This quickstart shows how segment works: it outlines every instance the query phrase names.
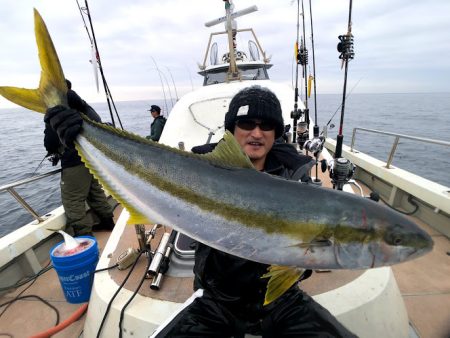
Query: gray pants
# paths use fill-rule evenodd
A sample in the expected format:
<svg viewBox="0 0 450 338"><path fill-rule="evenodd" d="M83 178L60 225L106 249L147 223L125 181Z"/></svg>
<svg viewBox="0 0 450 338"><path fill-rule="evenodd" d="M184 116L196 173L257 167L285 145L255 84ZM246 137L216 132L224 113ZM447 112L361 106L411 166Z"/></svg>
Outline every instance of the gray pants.
<svg viewBox="0 0 450 338"><path fill-rule="evenodd" d="M66 231L72 235L79 236L77 235L91 234L92 230L92 219L86 215L86 203L90 206L93 211L102 219L112 218L113 215L112 208L107 201L105 194L101 186L84 165L79 165L74 167L63 168L61 178L61 196L67 219L66 226Z"/></svg>

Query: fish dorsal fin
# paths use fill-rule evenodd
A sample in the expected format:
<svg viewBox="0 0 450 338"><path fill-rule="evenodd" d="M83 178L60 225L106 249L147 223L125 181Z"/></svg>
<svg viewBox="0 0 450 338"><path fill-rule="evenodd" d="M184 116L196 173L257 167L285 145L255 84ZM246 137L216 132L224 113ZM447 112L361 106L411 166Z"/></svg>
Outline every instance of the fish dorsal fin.
<svg viewBox="0 0 450 338"><path fill-rule="evenodd" d="M303 269L283 266L279 266L271 265L268 269L269 271L260 278L269 278L269 279L265 296L264 305L268 305L285 293L293 284L297 282L305 270Z"/></svg>
<svg viewBox="0 0 450 338"><path fill-rule="evenodd" d="M244 152L239 144L233 135L227 130L224 135L222 140L220 141L212 152L202 155L202 157L217 165L224 166L244 168L254 169L254 167L248 156Z"/></svg>

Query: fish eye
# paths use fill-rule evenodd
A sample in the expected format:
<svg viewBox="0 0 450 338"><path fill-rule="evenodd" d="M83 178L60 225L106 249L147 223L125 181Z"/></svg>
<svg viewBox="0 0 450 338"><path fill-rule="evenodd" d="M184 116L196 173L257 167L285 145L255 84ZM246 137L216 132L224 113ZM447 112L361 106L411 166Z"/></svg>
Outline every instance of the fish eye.
<svg viewBox="0 0 450 338"><path fill-rule="evenodd" d="M398 237L394 238L393 244L397 246L398 245L402 244L402 238Z"/></svg>
<svg viewBox="0 0 450 338"><path fill-rule="evenodd" d="M403 244L403 238L400 233L396 232L389 232L385 234L384 239L388 245L398 246Z"/></svg>

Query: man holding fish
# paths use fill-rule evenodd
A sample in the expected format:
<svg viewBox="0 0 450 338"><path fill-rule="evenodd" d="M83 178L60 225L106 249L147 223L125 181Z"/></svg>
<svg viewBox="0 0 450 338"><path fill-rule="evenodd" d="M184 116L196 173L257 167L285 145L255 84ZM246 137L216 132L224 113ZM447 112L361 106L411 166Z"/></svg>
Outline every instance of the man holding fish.
<svg viewBox="0 0 450 338"><path fill-rule="evenodd" d="M194 295L167 325L163 325L154 333L154 337L243 337L246 333L263 335L263 337L308 337L312 336L335 337L350 337L354 335L341 325L328 311L299 289L296 281L309 277L311 270L302 270L290 280L290 284L285 292L274 301L266 305L265 296L272 271L267 264L258 263L225 253L198 242L196 250L195 267ZM253 86L239 91L230 102L229 110L225 117L225 128L232 133L242 149L257 170L289 179L304 181L309 181L308 172L315 162L308 156L298 154L293 146L276 140L283 135L284 127L280 103L275 94L266 88ZM51 125L61 113L66 116L67 124L55 126L59 135L68 135L64 139L65 144L72 144L78 134L72 131L81 129L82 119L76 117L69 109L61 111L60 107L47 110L46 119ZM211 152L218 144L207 144L192 148L193 153L203 154Z"/></svg>

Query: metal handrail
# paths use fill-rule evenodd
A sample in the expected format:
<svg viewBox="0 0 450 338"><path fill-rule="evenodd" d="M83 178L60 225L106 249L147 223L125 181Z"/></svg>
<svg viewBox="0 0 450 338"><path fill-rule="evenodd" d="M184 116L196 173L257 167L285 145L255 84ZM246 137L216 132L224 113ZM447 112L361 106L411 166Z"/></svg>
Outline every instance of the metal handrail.
<svg viewBox="0 0 450 338"><path fill-rule="evenodd" d="M14 188L21 185L25 184L45 178L56 174L62 171L58 169L46 173L34 176L14 182L0 187L0 192L6 191L10 193L24 209L30 213L38 222L44 221L28 203L16 192Z"/></svg>
<svg viewBox="0 0 450 338"><path fill-rule="evenodd" d="M388 160L386 164L386 168L390 168L397 146L399 142L400 138L412 140L422 142L441 145L445 146L450 147L450 142L432 139L428 138L418 137L401 134L381 131L372 129L357 127L353 128L352 139L350 150L352 152L354 152L354 147L356 139L356 132L357 130L369 132L373 133L378 134L386 135L395 137L394 142L389 155Z"/></svg>

